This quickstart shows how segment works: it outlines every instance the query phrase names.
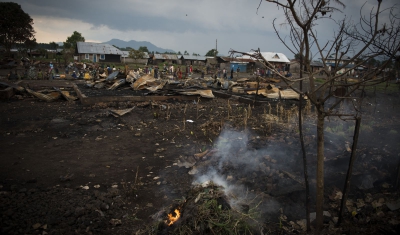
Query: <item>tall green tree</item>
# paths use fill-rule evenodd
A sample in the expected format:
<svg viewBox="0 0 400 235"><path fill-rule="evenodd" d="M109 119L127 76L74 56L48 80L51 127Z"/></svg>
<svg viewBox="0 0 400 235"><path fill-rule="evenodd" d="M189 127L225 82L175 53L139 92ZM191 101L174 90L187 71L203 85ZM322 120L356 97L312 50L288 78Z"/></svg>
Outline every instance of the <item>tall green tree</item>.
<svg viewBox="0 0 400 235"><path fill-rule="evenodd" d="M57 43L53 41L54 42L50 42L49 44L51 48L52 49L57 50L58 46L58 44Z"/></svg>
<svg viewBox="0 0 400 235"><path fill-rule="evenodd" d="M82 34L76 31L75 30L71 36L67 38L66 42L64 42L64 48L66 49L75 48L78 41L79 42L85 42L85 38L82 35Z"/></svg>
<svg viewBox="0 0 400 235"><path fill-rule="evenodd" d="M142 52L146 52L149 53L149 51L147 47L145 46L140 46L138 50Z"/></svg>
<svg viewBox="0 0 400 235"><path fill-rule="evenodd" d="M205 56L216 56L218 53L219 52L215 49L212 49L208 51Z"/></svg>
<svg viewBox="0 0 400 235"><path fill-rule="evenodd" d="M0 2L0 43L6 50L8 54L15 43L23 43L28 40L33 40L34 38L33 22L32 18L28 14L24 12L19 4L11 2Z"/></svg>
<svg viewBox="0 0 400 235"><path fill-rule="evenodd" d="M31 51L37 47L37 43L35 38L31 39L27 39L24 43L24 44L26 48L29 52L30 54L31 52Z"/></svg>
<svg viewBox="0 0 400 235"><path fill-rule="evenodd" d="M135 59L142 59L144 56L145 55L144 52L139 50L131 49L129 52L129 57Z"/></svg>

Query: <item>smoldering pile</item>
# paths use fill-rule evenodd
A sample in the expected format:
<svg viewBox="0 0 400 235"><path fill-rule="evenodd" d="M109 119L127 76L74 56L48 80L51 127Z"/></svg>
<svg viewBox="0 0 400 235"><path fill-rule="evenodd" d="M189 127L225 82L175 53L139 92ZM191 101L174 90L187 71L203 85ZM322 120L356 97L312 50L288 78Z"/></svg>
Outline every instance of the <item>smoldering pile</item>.
<svg viewBox="0 0 400 235"><path fill-rule="evenodd" d="M178 235L189 234L260 234L259 230L261 226L257 220L260 216L260 211L255 200L247 204L233 203L231 202L238 200L232 192L227 192L223 186L218 185L211 181L207 181L202 184L197 184L189 190L188 195L170 207L162 210L152 216L157 222L155 231L151 234L180 234Z"/></svg>

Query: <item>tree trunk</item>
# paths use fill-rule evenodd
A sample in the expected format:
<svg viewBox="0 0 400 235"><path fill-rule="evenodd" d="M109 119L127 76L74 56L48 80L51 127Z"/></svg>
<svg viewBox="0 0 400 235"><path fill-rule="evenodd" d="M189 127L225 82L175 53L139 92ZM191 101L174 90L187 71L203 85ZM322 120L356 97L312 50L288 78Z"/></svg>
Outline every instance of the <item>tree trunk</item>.
<svg viewBox="0 0 400 235"><path fill-rule="evenodd" d="M319 234L322 228L323 224L323 215L324 193L324 121L325 115L321 111L319 106L317 106L318 113L317 130L317 174L316 179L317 183L316 192L316 227L315 234Z"/></svg>
<svg viewBox="0 0 400 235"><path fill-rule="evenodd" d="M299 136L302 150L303 168L304 177L306 190L306 199L305 203L306 207L306 225L307 231L311 231L310 220L310 197L308 175L308 167L307 163L306 152L304 143L303 128L302 107L303 102L304 98L300 93L299 102ZM300 50L301 51L300 56L300 78L304 77L303 76L303 43ZM302 93L303 90L303 82L304 81L300 80L299 88Z"/></svg>
<svg viewBox="0 0 400 235"><path fill-rule="evenodd" d="M302 151L303 167L304 178L305 182L306 192L306 203L305 201L306 209L306 219L307 231L311 231L310 220L310 194L309 190L308 171L308 167L307 163L306 152L304 143L303 128L302 107L303 96L301 95L300 94L299 109L299 134ZM302 81L299 82L302 83Z"/></svg>
<svg viewBox="0 0 400 235"><path fill-rule="evenodd" d="M356 118L356 122L353 139L352 150L350 158L349 165L346 177L345 186L344 186L340 209L338 221L338 225L340 225L341 221L342 221L344 205L345 205L347 199L348 191L350 184L354 162L356 158L356 152L359 134L361 120L360 116Z"/></svg>

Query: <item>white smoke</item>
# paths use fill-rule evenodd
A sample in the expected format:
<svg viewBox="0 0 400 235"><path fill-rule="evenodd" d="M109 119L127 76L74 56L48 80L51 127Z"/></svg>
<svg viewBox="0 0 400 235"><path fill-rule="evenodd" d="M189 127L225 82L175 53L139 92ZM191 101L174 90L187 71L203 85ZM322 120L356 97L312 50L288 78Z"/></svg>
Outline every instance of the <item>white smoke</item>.
<svg viewBox="0 0 400 235"><path fill-rule="evenodd" d="M251 180L255 171L259 170L259 164L266 160L262 157L270 153L267 148L257 150L249 148L249 143L251 134L248 133L225 129L217 139L215 146L218 151L218 153L212 156L211 162L218 164L210 164L197 174L194 180L193 185L199 185L206 184L212 181L216 185L222 186L225 194L228 197L230 205L235 208L242 204L256 204L261 201L266 194L259 188L251 188L242 184L236 177L239 175L248 175L248 180ZM268 200L263 202L258 208L262 213L276 213L279 209L279 203L271 197L268 197ZM257 187L257 183L253 186ZM229 167L229 170L224 169ZM271 153L275 152L274 149Z"/></svg>

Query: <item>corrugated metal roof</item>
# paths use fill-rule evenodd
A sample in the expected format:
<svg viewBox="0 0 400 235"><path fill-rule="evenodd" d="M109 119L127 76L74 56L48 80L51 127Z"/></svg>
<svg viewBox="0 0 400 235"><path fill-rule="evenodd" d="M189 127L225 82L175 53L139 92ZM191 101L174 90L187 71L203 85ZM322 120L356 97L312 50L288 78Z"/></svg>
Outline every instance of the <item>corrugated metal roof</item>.
<svg viewBox="0 0 400 235"><path fill-rule="evenodd" d="M316 67L323 67L323 63L319 61L313 61L309 63L311 64L309 65Z"/></svg>
<svg viewBox="0 0 400 235"><path fill-rule="evenodd" d="M184 55L182 55L182 58L186 60L202 60L202 61L206 60L206 57L202 56L185 55Z"/></svg>
<svg viewBox="0 0 400 235"><path fill-rule="evenodd" d="M153 57L153 59L168 60L178 60L178 56L175 54L154 54Z"/></svg>
<svg viewBox="0 0 400 235"><path fill-rule="evenodd" d="M339 60L343 61L349 60L351 59L350 57L345 55L340 59L340 55L339 54L337 60L341 59ZM336 55L332 54L330 55L325 59L330 60L335 60L335 56Z"/></svg>
<svg viewBox="0 0 400 235"><path fill-rule="evenodd" d="M121 57L126 58L130 57L129 56L129 51L121 51L122 53ZM148 53L147 52L143 52L144 54L145 55L141 58L145 59L149 59L150 58Z"/></svg>
<svg viewBox="0 0 400 235"><path fill-rule="evenodd" d="M108 54L121 55L123 54L122 51L115 47L108 44L99 43L85 42L77 42L77 45L78 53L93 54Z"/></svg>
<svg viewBox="0 0 400 235"><path fill-rule="evenodd" d="M272 62L290 63L290 61L283 53L271 52L261 52L261 54L267 61ZM244 56L241 58L250 58L250 56ZM255 52L253 52L248 52L248 54L251 54Z"/></svg>
<svg viewBox="0 0 400 235"><path fill-rule="evenodd" d="M255 62L255 60L249 57L245 58L246 57L235 57L237 58L231 57L219 57L223 60L227 62L231 62L246 63Z"/></svg>
<svg viewBox="0 0 400 235"><path fill-rule="evenodd" d="M331 63L325 63L328 65L332 67L338 66L336 67L341 67L345 64L341 64L339 63L340 64ZM346 68L354 68L354 65L350 64L349 64L344 67Z"/></svg>

